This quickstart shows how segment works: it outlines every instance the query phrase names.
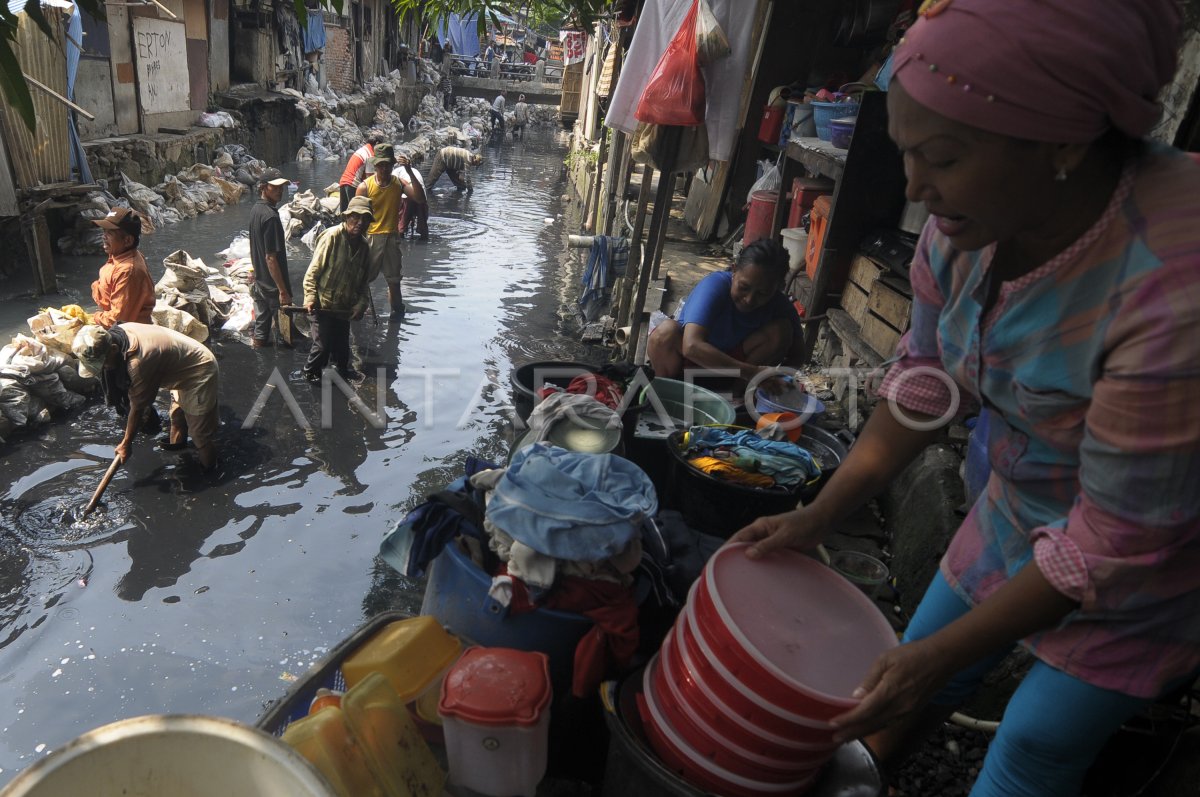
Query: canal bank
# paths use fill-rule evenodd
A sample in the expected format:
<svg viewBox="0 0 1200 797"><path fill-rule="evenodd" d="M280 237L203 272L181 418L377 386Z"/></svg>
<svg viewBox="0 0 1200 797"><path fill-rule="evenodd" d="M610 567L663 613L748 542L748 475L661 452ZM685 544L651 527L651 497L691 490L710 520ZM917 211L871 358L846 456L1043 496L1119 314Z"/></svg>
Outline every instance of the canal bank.
<svg viewBox="0 0 1200 797"><path fill-rule="evenodd" d="M602 360L604 353L580 344L571 306L577 296L578 265L564 267L566 230L574 227L561 200L565 138L553 127L538 127L525 140L488 149L472 194L460 197L445 180L431 189L431 243L404 242L406 318L395 322L368 318L354 327L355 348L368 379L360 391L365 405L383 419L379 427L335 391L328 398L297 379L305 349L253 351L239 339L217 336L212 347L221 368L221 441L225 451L225 473L213 482L198 478L181 456L157 451L149 438L139 438L133 457L109 487L107 512L77 527L62 524L63 509L94 488L120 431L120 420L98 402L3 448L10 485L0 497L0 578L6 586L0 613L0 660L12 700L0 751L0 781L80 733L116 719L145 713L197 712L251 721L325 650L382 607L419 607L421 587L374 560L382 534L421 499L459 476L468 454L502 460L507 450L512 399L507 377L516 363L532 360ZM162 258L176 247L208 259L244 228L249 202L182 222L142 239L154 279L162 275ZM63 301L86 302L99 258L63 258ZM276 397L243 429L261 390L277 371L298 403L299 419ZM340 163L284 164L284 173L305 188L329 184ZM29 296L4 303L0 328L22 323L29 310L46 301ZM298 282L310 253L298 242L289 243L289 269ZM386 302L381 280L372 289L377 308Z"/></svg>

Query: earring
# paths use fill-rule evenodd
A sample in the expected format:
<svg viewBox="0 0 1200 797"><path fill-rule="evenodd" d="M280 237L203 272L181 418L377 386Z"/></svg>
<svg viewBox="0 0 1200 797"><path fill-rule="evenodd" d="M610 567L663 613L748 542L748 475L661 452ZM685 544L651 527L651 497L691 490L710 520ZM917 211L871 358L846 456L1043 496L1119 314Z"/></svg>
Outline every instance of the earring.
<svg viewBox="0 0 1200 797"><path fill-rule="evenodd" d="M1059 168L1054 178L1056 182L1066 182L1068 175L1065 167L1059 167Z"/></svg>

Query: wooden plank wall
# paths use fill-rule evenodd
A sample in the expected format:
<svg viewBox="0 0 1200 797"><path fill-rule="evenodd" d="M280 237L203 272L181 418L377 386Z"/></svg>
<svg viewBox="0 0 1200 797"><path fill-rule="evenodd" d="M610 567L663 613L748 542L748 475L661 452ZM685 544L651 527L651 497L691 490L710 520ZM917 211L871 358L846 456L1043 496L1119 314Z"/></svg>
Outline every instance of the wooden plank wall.
<svg viewBox="0 0 1200 797"><path fill-rule="evenodd" d="M67 108L60 101L30 85L36 116L36 133L31 133L20 118L5 104L2 110L10 159L13 164L18 188L68 181L71 175L67 128ZM66 16L60 10L44 5L43 10L55 36L55 42L48 41L40 29L23 13L19 16L18 31L14 49L24 72L62 95L66 94L65 34Z"/></svg>

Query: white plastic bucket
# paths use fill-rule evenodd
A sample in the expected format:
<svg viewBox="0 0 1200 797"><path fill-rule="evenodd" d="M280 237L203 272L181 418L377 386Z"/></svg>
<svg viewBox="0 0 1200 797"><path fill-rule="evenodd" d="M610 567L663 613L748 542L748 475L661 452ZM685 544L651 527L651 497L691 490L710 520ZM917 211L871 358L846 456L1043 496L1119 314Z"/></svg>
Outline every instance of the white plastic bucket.
<svg viewBox="0 0 1200 797"><path fill-rule="evenodd" d="M257 729L221 718L192 715L150 715L118 721L83 734L21 773L0 793L0 797L61 797L65 795L170 795L174 797L224 797L240 794L253 794L257 797L337 797L309 762L284 742Z"/></svg>
<svg viewBox="0 0 1200 797"><path fill-rule="evenodd" d="M785 228L780 231L784 248L789 252L789 267L791 271L795 272L803 268L805 262L808 234L803 228L797 227L793 228Z"/></svg>

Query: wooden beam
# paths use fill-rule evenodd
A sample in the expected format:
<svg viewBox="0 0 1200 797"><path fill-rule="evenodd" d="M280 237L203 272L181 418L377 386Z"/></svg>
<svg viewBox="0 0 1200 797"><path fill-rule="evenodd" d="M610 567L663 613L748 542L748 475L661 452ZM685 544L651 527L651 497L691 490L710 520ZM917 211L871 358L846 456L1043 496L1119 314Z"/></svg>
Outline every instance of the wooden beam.
<svg viewBox="0 0 1200 797"><path fill-rule="evenodd" d="M629 325L631 310L630 304L633 298L633 287L638 276L641 262L643 246L641 240L644 226L654 168L648 164L643 167L640 193L634 223L634 228L630 238L630 248L617 323L618 328Z"/></svg>
<svg viewBox="0 0 1200 797"><path fill-rule="evenodd" d="M634 364L639 364L643 321L642 317L652 272L656 270L665 237L665 228L668 221L673 190L675 160L681 135L681 128L674 126L666 126L661 133L665 137L663 151L668 154L659 174L659 183L655 197L648 242L653 244L650 261L641 263L638 278L638 286L630 319L630 342L635 348ZM641 190L646 191L649 185L643 185Z"/></svg>

